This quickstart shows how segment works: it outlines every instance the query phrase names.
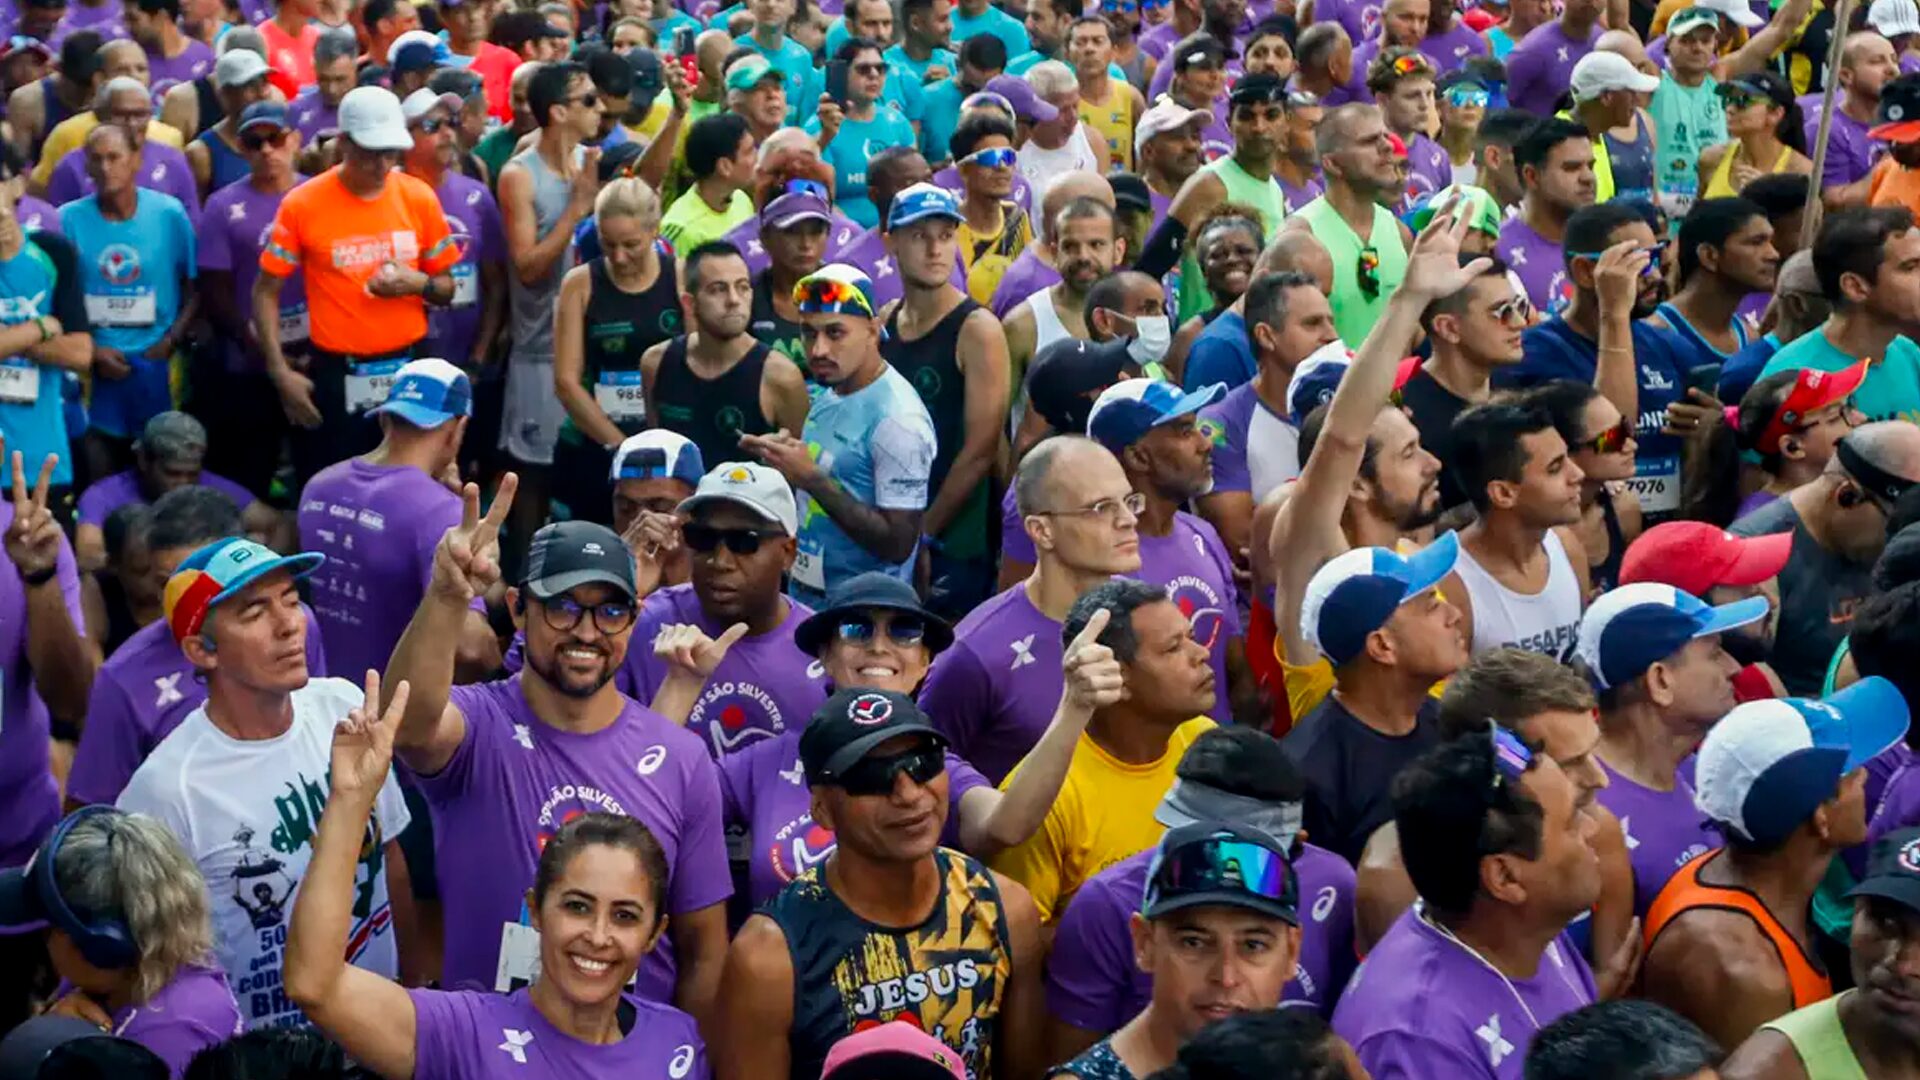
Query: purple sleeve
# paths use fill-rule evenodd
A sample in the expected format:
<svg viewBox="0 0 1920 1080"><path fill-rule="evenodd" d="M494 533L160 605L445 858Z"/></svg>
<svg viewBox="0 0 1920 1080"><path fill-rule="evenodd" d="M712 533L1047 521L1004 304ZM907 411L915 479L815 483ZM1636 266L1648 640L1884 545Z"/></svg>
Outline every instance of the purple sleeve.
<svg viewBox="0 0 1920 1080"><path fill-rule="evenodd" d="M425 989L408 990L415 1009L415 1063L414 1080L436 1080L441 1077L454 1078L486 1073L483 1063L462 1060L478 1039L478 1018L468 999L476 995Z"/></svg>
<svg viewBox="0 0 1920 1080"><path fill-rule="evenodd" d="M962 847L960 831L961 825L961 804L965 795L974 790L984 788L991 789L995 785L963 758L957 755L949 749L944 752L944 761L949 781L949 812L943 829L941 843L956 850ZM741 756L731 755L723 761Z"/></svg>
<svg viewBox="0 0 1920 1080"><path fill-rule="evenodd" d="M482 196L478 209L481 227L475 241L476 252L475 261L479 263L497 263L503 261L505 247L502 217L493 194L482 187L480 191Z"/></svg>
<svg viewBox="0 0 1920 1080"><path fill-rule="evenodd" d="M1402 1031L1386 1030L1355 1047L1356 1056L1374 1080L1428 1080L1436 1076L1465 1077L1482 1077L1491 1075L1480 1059L1460 1053L1458 1048L1427 1038Z"/></svg>
<svg viewBox="0 0 1920 1080"><path fill-rule="evenodd" d="M734 892L725 838L722 801L716 765L702 747L697 759L684 768L681 831L670 876L669 914L684 915L726 901Z"/></svg>
<svg viewBox="0 0 1920 1080"><path fill-rule="evenodd" d="M1010 262L1007 276L1002 277L990 298L988 306L994 316L1004 322L1013 309L1026 299L1026 295L1014 295L1014 290L1008 286L1020 284L1012 275L1013 266ZM1022 206L1026 205L1026 201L1015 195L1014 200Z"/></svg>
<svg viewBox="0 0 1920 1080"><path fill-rule="evenodd" d="M114 509L126 501L123 497L116 502L115 496L122 493L114 483L114 477L107 477L88 486L77 501L76 518L77 524L101 526Z"/></svg>
<svg viewBox="0 0 1920 1080"><path fill-rule="evenodd" d="M516 630L502 659L502 667L510 675L519 673L524 665L524 657L525 639L524 632Z"/></svg>
<svg viewBox="0 0 1920 1080"><path fill-rule="evenodd" d="M1214 493L1237 492L1251 492L1251 480L1247 462L1247 448L1245 441L1249 428L1237 426L1222 407L1215 405L1201 412L1201 427L1210 437L1213 447L1211 459Z"/></svg>
<svg viewBox="0 0 1920 1080"><path fill-rule="evenodd" d="M214 228L201 232L198 253L199 268L203 271L230 272L234 269L229 231L218 224L217 218L213 218ZM211 212L214 208L210 201L207 210Z"/></svg>
<svg viewBox="0 0 1920 1080"><path fill-rule="evenodd" d="M1115 912L1104 889L1088 885L1071 900L1057 923L1050 963L1046 967L1046 1001L1048 1012L1060 1021L1085 1031L1106 1034L1116 1030L1133 1017L1126 1011L1132 996L1135 965L1125 911Z"/></svg>
<svg viewBox="0 0 1920 1080"><path fill-rule="evenodd" d="M1531 101L1534 95L1534 85L1541 77L1545 58L1536 50L1528 49L1517 43L1507 58L1507 96L1510 103L1516 107L1531 108Z"/></svg>
<svg viewBox="0 0 1920 1080"><path fill-rule="evenodd" d="M1205 546L1228 595L1236 594L1238 588L1233 573L1233 565L1224 543L1211 524L1203 520L1198 522ZM1223 625L1229 636L1238 637L1244 633L1238 605L1229 603L1222 612Z"/></svg>
<svg viewBox="0 0 1920 1080"><path fill-rule="evenodd" d="M169 169L167 180L167 192L179 200L187 218L187 230L190 241L201 219L201 205L196 184L193 179L191 171L186 165L183 157L180 167Z"/></svg>
<svg viewBox="0 0 1920 1080"><path fill-rule="evenodd" d="M123 687L103 671L95 679L89 698L87 717L69 774L67 792L69 798L81 804L113 804L146 755L133 702Z"/></svg>
<svg viewBox="0 0 1920 1080"><path fill-rule="evenodd" d="M1002 501L1002 554L1005 559L1031 564L1038 559L1031 539L1025 532L1023 520L1014 497L1013 487L1009 486Z"/></svg>
<svg viewBox="0 0 1920 1080"><path fill-rule="evenodd" d="M214 473L203 471L201 478L201 485L218 491L232 499L237 507L243 511L252 503L258 501L255 495L237 482Z"/></svg>
<svg viewBox="0 0 1920 1080"><path fill-rule="evenodd" d="M448 703L461 712L465 721L461 744L439 772L429 776L408 770L415 778L418 789L433 801L444 802L459 798L468 791L480 766L479 760L486 755L491 732L501 728L510 729L510 724L495 714L493 684L484 683L452 686Z"/></svg>
<svg viewBox="0 0 1920 1080"><path fill-rule="evenodd" d="M56 573L69 616L76 631L84 636L86 625L81 590L80 576L73 550L64 533L60 538L60 546L57 558Z"/></svg>
<svg viewBox="0 0 1920 1080"><path fill-rule="evenodd" d="M83 190L78 171L72 167L75 160L74 155L81 151L71 151L56 164L49 181L45 197L46 201L57 207L63 206L81 197Z"/></svg>
<svg viewBox="0 0 1920 1080"><path fill-rule="evenodd" d="M945 735L953 752L964 759L971 759L973 744L981 725L991 714L991 685L989 677L970 647L963 643L956 643L941 654L933 664L920 697L920 703L933 725Z"/></svg>
<svg viewBox="0 0 1920 1080"><path fill-rule="evenodd" d="M314 679L328 677L328 668L322 630L312 610L303 606L307 621L306 638L306 649L309 677ZM364 680L364 673L359 673L360 679Z"/></svg>

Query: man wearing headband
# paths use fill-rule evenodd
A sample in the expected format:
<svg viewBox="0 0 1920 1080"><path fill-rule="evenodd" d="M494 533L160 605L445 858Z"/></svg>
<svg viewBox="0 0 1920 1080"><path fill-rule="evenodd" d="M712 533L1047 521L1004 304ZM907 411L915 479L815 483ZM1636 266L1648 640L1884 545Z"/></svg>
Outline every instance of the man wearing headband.
<svg viewBox="0 0 1920 1080"><path fill-rule="evenodd" d="M918 547L936 443L931 419L914 386L884 361L880 349L883 327L872 298L872 284L863 272L837 263L800 280L793 293L801 315L806 366L814 381L828 389L813 405L799 439L788 432L740 438L741 448L780 472L803 498L798 554L789 581L791 595L812 607L821 605L831 584L865 571L884 571L908 581Z"/></svg>
<svg viewBox="0 0 1920 1080"><path fill-rule="evenodd" d="M1202 732L1180 760L1174 784L1155 811L1156 820L1173 831L1208 821L1230 821L1243 833L1258 836L1285 855L1298 880L1299 895L1313 898L1314 919L1300 923L1299 960L1279 999L1329 1013L1352 967L1354 871L1342 858L1305 840L1300 831L1305 779L1274 737L1247 727L1234 727ZM1150 847L1098 873L1077 893L1057 926L1047 976L1050 1057L1063 1060L1078 1054L1152 1004L1155 974L1136 965L1129 922L1139 908L1156 851Z"/></svg>
<svg viewBox="0 0 1920 1080"><path fill-rule="evenodd" d="M1767 475L1766 484L1741 500L1734 516L1736 521L1774 502L1820 477L1833 457L1839 440L1864 421L1852 397L1868 373L1871 363L1865 361L1837 373L1811 368L1777 371L1755 382L1742 398L1734 414L1734 429L1742 449L1758 454L1761 471Z"/></svg>
<svg viewBox="0 0 1920 1080"><path fill-rule="evenodd" d="M1840 439L1822 475L1733 524L1731 531L1743 537L1780 532L1793 533L1792 556L1780 576L1780 623L1769 661L1791 694L1818 693L1830 657L1845 635L1854 606L1873 592L1870 569L1885 545L1887 524L1895 502L1920 480L1920 429L1904 420L1865 424Z"/></svg>
<svg viewBox="0 0 1920 1080"><path fill-rule="evenodd" d="M1170 830L1158 846L1146 873L1144 897L1131 923L1139 966L1153 977L1152 995L1144 1010L1109 1037L1091 1046L1053 1075L1086 1080L1127 1080L1154 1075L1173 1064L1178 1047L1221 1016L1263 1012L1278 1006L1301 951L1300 882L1279 838L1216 818Z"/></svg>

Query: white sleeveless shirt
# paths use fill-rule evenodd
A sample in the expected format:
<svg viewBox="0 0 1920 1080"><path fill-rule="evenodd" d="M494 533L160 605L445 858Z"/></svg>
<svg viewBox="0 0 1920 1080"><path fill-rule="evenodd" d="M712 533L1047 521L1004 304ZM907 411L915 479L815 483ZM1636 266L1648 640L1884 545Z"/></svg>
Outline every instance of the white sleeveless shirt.
<svg viewBox="0 0 1920 1080"><path fill-rule="evenodd" d="M1549 557L1550 574L1543 590L1532 594L1517 593L1503 585L1477 563L1465 545L1461 546L1456 571L1466 587L1472 606L1473 629L1470 650L1475 655L1501 647L1516 647L1564 661L1571 655L1583 609L1579 581L1558 533L1549 530L1542 543Z"/></svg>

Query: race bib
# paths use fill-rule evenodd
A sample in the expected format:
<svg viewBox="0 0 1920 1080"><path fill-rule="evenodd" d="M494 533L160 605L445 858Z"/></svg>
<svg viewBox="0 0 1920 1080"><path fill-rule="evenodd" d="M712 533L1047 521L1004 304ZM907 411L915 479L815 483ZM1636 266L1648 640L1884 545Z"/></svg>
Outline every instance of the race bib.
<svg viewBox="0 0 1920 1080"><path fill-rule="evenodd" d="M102 295L88 294L85 298L85 308L90 322L97 326L150 326L156 321L156 300L152 293L129 295Z"/></svg>
<svg viewBox="0 0 1920 1080"><path fill-rule="evenodd" d="M28 359L16 357L0 363L0 402L19 404L34 404L39 398L41 373L39 365Z"/></svg>
<svg viewBox="0 0 1920 1080"><path fill-rule="evenodd" d="M642 375L638 370L626 371L606 371L599 373L595 388L595 400L607 417L616 424L642 421L646 415Z"/></svg>
<svg viewBox="0 0 1920 1080"><path fill-rule="evenodd" d="M791 572L793 583L823 594L826 590L823 559L823 551L802 547L797 553Z"/></svg>
<svg viewBox="0 0 1920 1080"><path fill-rule="evenodd" d="M1637 496L1644 512L1649 514L1670 513L1679 509L1680 501L1679 458L1643 458L1638 461L1635 476L1625 481L1625 486Z"/></svg>
<svg viewBox="0 0 1920 1080"><path fill-rule="evenodd" d="M351 364L345 379L345 399L349 414L362 414L384 402L404 361L397 359Z"/></svg>
<svg viewBox="0 0 1920 1080"><path fill-rule="evenodd" d="M453 296L449 306L459 308L472 306L478 302L480 294L477 267L472 264L461 264L455 266L452 271L454 286Z"/></svg>
<svg viewBox="0 0 1920 1080"><path fill-rule="evenodd" d="M309 338L309 315L307 306L303 304L281 310L279 317L279 335L282 346L295 343L305 343Z"/></svg>

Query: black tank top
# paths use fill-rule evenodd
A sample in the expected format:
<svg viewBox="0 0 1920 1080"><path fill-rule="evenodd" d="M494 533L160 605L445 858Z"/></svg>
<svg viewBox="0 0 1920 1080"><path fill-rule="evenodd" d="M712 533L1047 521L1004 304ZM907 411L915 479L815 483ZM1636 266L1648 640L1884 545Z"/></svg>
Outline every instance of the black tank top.
<svg viewBox="0 0 1920 1080"><path fill-rule="evenodd" d="M957 362L958 340L965 320L981 306L970 299L964 299L924 336L909 342L900 335L898 307L887 322L887 337L881 344L882 357L914 386L932 418L938 447L930 471L929 491L937 491L965 440L965 382Z"/></svg>
<svg viewBox="0 0 1920 1080"><path fill-rule="evenodd" d="M590 284L584 319L584 382L623 433L635 434L646 425L640 410L616 415L599 387L604 374L609 385L630 391L636 403L640 392L639 361L646 350L675 336L682 329L675 264L670 257L660 257L660 270L653 285L638 293L626 293L612 281L603 256L589 262Z"/></svg>
<svg viewBox="0 0 1920 1080"><path fill-rule="evenodd" d="M817 1080L829 1047L858 1029L904 1017L957 1052L971 1077L995 1077L992 1056L1000 1013L1011 971L1011 952L1004 908L995 882L984 865L961 853L942 848L934 853L942 888L928 917L917 927L898 929L871 924L850 910L826 884L823 863L795 879L761 910L784 931L794 970L793 1014L789 1032L793 1080Z"/></svg>
<svg viewBox="0 0 1920 1080"><path fill-rule="evenodd" d="M786 319L777 312L772 302L770 269L762 271L753 279L750 312L750 331L756 339L783 353L796 364L812 385L812 378L807 366L802 341L800 324Z"/></svg>
<svg viewBox="0 0 1920 1080"><path fill-rule="evenodd" d="M659 426L688 438L700 449L703 461L710 469L723 462L743 459L738 440L742 434L768 434L774 430L760 406L760 390L765 362L771 350L759 341L728 371L716 378L706 379L695 373L687 362L687 338L683 336L669 341L655 376L652 403Z"/></svg>
<svg viewBox="0 0 1920 1080"><path fill-rule="evenodd" d="M201 77L193 81L198 103L198 120L199 130L203 132L212 128L225 118L225 112L212 85L210 77Z"/></svg>

